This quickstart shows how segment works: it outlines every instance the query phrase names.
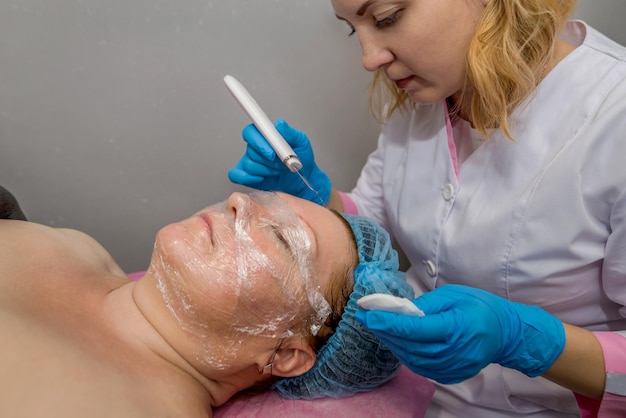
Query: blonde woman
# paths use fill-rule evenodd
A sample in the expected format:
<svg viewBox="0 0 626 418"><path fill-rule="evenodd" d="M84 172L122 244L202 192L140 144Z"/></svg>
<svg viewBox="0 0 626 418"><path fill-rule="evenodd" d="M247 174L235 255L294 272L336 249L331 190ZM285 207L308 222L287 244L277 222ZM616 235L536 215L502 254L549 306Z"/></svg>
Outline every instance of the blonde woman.
<svg viewBox="0 0 626 418"><path fill-rule="evenodd" d="M412 370L438 382L429 417L535 417L624 416L626 409L626 168L626 50L581 21L569 21L576 2L572 0L330 0L337 18L346 23L362 48L363 67L374 73L371 105L382 123L378 147L370 156L354 189L346 194L333 189L328 176L316 165L307 136L278 120L277 127L301 157L310 182L321 192L330 208L372 217L392 234L410 262L407 278L421 296L413 301L427 314L422 318L373 311L356 315ZM232 181L261 189L280 190L316 201L279 163L257 130L248 125L242 132L249 149L229 174Z"/></svg>

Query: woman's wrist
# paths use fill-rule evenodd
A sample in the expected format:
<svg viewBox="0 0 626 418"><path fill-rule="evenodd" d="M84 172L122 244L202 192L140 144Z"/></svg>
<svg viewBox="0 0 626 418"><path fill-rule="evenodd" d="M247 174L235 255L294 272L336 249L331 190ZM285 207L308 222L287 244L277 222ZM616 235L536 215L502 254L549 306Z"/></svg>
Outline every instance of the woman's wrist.
<svg viewBox="0 0 626 418"><path fill-rule="evenodd" d="M604 392L606 376L603 351L600 343L593 333L585 329L564 323L566 338L566 344L564 350L554 363L542 376L581 395L594 399L601 399Z"/></svg>

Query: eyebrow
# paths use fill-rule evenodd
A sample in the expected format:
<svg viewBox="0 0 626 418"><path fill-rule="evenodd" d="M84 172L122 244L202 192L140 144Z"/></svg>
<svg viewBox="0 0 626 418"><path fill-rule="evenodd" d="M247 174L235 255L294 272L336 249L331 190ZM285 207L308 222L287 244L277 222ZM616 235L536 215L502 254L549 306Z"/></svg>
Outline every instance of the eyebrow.
<svg viewBox="0 0 626 418"><path fill-rule="evenodd" d="M366 11L373 2L373 0L368 0L359 8L356 14L358 15L356 16L362 16L364 15Z"/></svg>
<svg viewBox="0 0 626 418"><path fill-rule="evenodd" d="M360 6L356 13L357 16L363 16L367 10L373 2L373 0L367 0L364 4ZM336 18L343 21L346 21L346 19L340 16L335 14Z"/></svg>
<svg viewBox="0 0 626 418"><path fill-rule="evenodd" d="M319 243L316 230L315 230L307 220L302 217L300 219L308 228L311 232L312 232L315 243L315 248L317 249L317 253L319 257Z"/></svg>

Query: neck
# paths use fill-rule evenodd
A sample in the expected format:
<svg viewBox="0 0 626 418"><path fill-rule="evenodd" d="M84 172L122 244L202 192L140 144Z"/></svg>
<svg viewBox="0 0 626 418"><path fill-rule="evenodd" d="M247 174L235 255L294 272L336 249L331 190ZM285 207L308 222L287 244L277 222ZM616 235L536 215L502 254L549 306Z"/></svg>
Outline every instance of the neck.
<svg viewBox="0 0 626 418"><path fill-rule="evenodd" d="M561 40L557 40L555 46L553 54L549 62L548 62L546 71L544 77L553 69L557 66L559 62L569 55L570 53L576 49L576 46L565 42Z"/></svg>
<svg viewBox="0 0 626 418"><path fill-rule="evenodd" d="M177 351L170 342L144 313L141 308L142 298L141 292L137 292L137 286L139 282L131 282L112 291L107 297L107 320L125 345L134 353L139 367L149 369L148 375L157 374L156 378L168 383L167 388L170 392L172 387L180 388L180 393L167 393L174 399L184 395L187 402L197 401L201 405L207 405L216 406L232 396L237 390L225 388L221 382L211 379L192 366L186 357Z"/></svg>
<svg viewBox="0 0 626 418"><path fill-rule="evenodd" d="M187 393L192 393L206 405L217 406L225 402L238 392L254 384L258 377L257 368L253 366L239 370L235 373L229 373L219 368L203 363L197 359L198 347L194 345L165 305L149 271L141 280L128 284L109 294L112 311L112 318L119 323L120 334L128 343L141 350L143 354L153 361L159 369L180 381L177 385ZM215 346L219 345L219 341L215 341Z"/></svg>
<svg viewBox="0 0 626 418"><path fill-rule="evenodd" d="M451 118L460 118L466 121L470 121L469 110L469 105L467 105L468 100L461 101L461 93L456 93L446 99L446 103L448 108L448 112Z"/></svg>

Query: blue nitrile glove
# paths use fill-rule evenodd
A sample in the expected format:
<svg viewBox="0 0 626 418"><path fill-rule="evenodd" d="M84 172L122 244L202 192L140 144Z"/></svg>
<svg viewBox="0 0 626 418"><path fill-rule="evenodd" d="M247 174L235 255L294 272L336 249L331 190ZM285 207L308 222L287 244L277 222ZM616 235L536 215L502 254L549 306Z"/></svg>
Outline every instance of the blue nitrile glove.
<svg viewBox="0 0 626 418"><path fill-rule="evenodd" d="M319 193L323 201L321 203L318 196L306 186L296 173L292 172L280 161L275 152L263 136L253 124L247 125L243 131L243 138L248 143L246 151L240 160L228 173L229 179L235 183L266 191L280 191L303 198L318 204L326 205L330 197L331 189L331 183L329 177L316 165L312 148L309 140L304 133L293 128L284 121L279 119L275 122L275 127L292 148L302 163L303 167L300 172Z"/></svg>
<svg viewBox="0 0 626 418"><path fill-rule="evenodd" d="M405 315L379 311L359 311L355 317L383 342L403 363L414 372L442 383L458 383L473 376L490 363L498 363L503 366L518 370L531 377L543 374L559 356L565 346L565 334L562 321L538 307L512 302L482 290L460 285L445 285L421 296L413 301L425 313L424 317Z"/></svg>

